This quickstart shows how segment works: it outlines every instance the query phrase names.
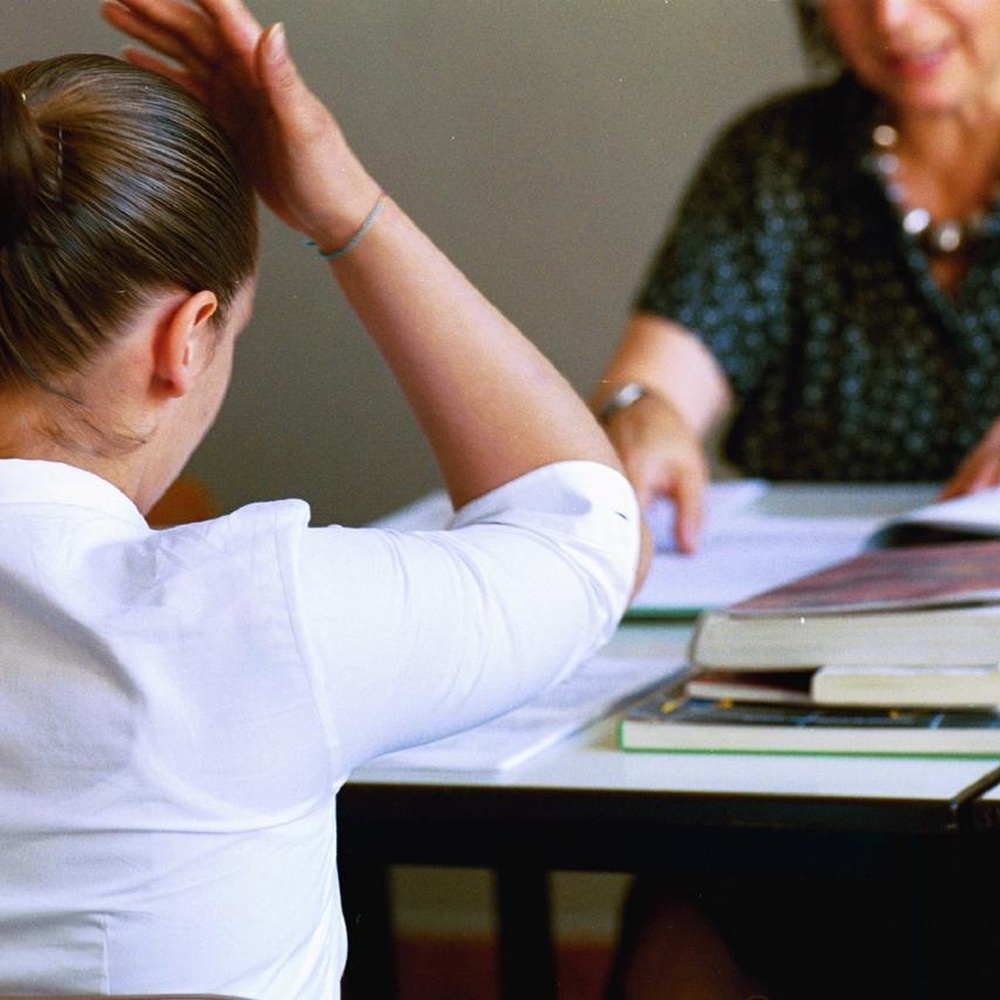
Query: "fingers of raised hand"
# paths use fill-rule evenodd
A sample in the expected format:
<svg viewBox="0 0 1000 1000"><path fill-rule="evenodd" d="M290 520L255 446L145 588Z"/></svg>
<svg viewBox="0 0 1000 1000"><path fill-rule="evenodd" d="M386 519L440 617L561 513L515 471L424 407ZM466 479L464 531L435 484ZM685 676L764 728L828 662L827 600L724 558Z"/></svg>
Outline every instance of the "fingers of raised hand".
<svg viewBox="0 0 1000 1000"><path fill-rule="evenodd" d="M210 106L220 117L229 117L234 95L251 93L256 89L255 52L262 29L239 0L102 0L102 13L110 24L147 48L126 48L124 55L132 63L167 77Z"/></svg>
<svg viewBox="0 0 1000 1000"><path fill-rule="evenodd" d="M111 25L158 54L174 61L191 73L204 73L209 66L218 61L221 55L219 33L213 21L202 7L178 0L103 0L101 7L102 14Z"/></svg>
<svg viewBox="0 0 1000 1000"><path fill-rule="evenodd" d="M204 92L212 89L212 79L229 73L243 85L253 80L254 55L262 29L240 0L102 0L102 12L109 23L149 48L157 55L136 59L136 50L127 50L129 60L155 69L184 83L191 89ZM172 60L182 71L162 60L156 61L157 56Z"/></svg>

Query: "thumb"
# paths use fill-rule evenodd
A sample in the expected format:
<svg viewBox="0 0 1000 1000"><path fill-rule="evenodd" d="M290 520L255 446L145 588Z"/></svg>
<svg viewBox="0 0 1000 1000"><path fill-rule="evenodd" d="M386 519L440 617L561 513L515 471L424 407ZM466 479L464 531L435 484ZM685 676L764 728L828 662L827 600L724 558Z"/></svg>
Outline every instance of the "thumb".
<svg viewBox="0 0 1000 1000"><path fill-rule="evenodd" d="M282 138L290 143L313 140L336 124L330 113L310 89L300 74L290 54L284 25L277 21L260 34L255 55L255 70L264 101Z"/></svg>

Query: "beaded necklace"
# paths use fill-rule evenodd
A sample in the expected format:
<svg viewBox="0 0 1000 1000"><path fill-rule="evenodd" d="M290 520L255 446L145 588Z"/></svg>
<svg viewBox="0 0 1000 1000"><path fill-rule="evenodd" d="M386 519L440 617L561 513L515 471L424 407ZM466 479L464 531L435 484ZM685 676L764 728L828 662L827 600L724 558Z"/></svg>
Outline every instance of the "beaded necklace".
<svg viewBox="0 0 1000 1000"><path fill-rule="evenodd" d="M875 166L889 198L898 208L903 229L914 238L928 256L946 257L968 249L984 234L986 213L979 208L965 217L935 221L927 208L917 206L906 208L903 188L897 177L899 161L896 151L898 143L898 131L892 125L880 124L873 129L872 140L875 150Z"/></svg>

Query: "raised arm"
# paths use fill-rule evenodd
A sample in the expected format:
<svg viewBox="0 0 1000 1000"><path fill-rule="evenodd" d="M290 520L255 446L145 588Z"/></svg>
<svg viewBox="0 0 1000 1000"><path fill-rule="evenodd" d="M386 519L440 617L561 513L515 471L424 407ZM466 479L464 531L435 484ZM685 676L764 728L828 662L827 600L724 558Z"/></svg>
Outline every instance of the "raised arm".
<svg viewBox="0 0 1000 1000"><path fill-rule="evenodd" d="M491 306L389 198L385 198L380 214L353 249L329 262L335 276L399 381L432 446L454 503L458 505L543 464L566 459L588 459L619 468L617 456L582 400L527 339ZM128 49L125 58L166 75L208 104L230 134L262 198L277 215L327 252L349 244L383 193L353 153L333 117L303 83L287 51L283 28L277 24L263 30L240 0L109 0L101 5L106 19L149 49Z"/></svg>
<svg viewBox="0 0 1000 1000"><path fill-rule="evenodd" d="M606 429L644 506L661 494L676 503L675 540L681 551L691 552L696 546L702 520L704 491L710 474L705 454L705 440L730 407L732 396L727 379L705 346L678 324L652 314L638 313L631 321L591 400L595 412L601 413L620 388L633 382L643 387L647 393L632 404L607 413Z"/></svg>

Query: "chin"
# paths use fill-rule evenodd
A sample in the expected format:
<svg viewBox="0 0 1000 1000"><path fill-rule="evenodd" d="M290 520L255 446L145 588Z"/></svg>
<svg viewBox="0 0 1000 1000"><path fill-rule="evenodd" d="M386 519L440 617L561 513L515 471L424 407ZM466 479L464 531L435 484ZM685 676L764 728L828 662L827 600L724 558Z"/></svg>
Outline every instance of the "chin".
<svg viewBox="0 0 1000 1000"><path fill-rule="evenodd" d="M964 90L945 81L937 81L929 84L912 84L883 91L882 96L895 107L900 114L937 115L959 114L972 101Z"/></svg>

